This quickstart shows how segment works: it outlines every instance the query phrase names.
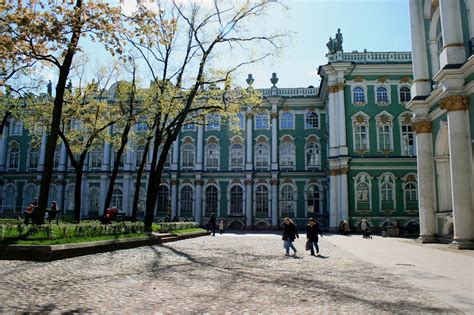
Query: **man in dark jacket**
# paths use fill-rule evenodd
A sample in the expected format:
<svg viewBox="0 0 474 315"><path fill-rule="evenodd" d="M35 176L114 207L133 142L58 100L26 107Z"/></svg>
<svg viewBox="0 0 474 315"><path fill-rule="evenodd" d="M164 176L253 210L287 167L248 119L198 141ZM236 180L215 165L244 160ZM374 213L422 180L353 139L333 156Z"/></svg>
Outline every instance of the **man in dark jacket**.
<svg viewBox="0 0 474 315"><path fill-rule="evenodd" d="M285 256L289 256L289 251L290 247L294 252L294 256L298 252L293 244L295 238L299 238L299 236L295 225L291 219L287 217L286 217L283 222L283 233L282 240L285 242L284 245L286 252Z"/></svg>
<svg viewBox="0 0 474 315"><path fill-rule="evenodd" d="M212 236L215 236L216 226L216 218L214 214L212 214L208 223L209 227L208 225L208 231L209 229L212 233Z"/></svg>
<svg viewBox="0 0 474 315"><path fill-rule="evenodd" d="M306 230L307 232L307 239L310 244L310 247L311 255L315 256L314 250L314 246L316 249L316 254L320 255L319 254L318 238L318 234L322 236L323 238L322 232L317 222L314 218L310 218L309 223Z"/></svg>

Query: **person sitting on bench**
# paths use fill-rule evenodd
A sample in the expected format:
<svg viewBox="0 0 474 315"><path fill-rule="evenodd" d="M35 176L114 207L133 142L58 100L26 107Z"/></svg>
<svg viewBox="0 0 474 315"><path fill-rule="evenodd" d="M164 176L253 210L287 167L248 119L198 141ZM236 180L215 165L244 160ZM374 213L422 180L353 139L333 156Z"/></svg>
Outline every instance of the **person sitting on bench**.
<svg viewBox="0 0 474 315"><path fill-rule="evenodd" d="M58 210L56 201L52 201L51 206L51 208L47 211L48 215L48 220L50 224L52 220L57 219L57 218L59 214L59 208Z"/></svg>

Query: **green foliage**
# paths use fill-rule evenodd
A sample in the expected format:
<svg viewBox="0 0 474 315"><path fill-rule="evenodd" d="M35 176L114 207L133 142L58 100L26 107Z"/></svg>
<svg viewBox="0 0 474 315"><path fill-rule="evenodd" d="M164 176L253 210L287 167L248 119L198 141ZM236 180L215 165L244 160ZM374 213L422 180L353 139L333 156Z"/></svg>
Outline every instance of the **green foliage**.
<svg viewBox="0 0 474 315"><path fill-rule="evenodd" d="M153 231L154 231L162 233L168 233L172 231L190 229L195 228L199 228L199 224L195 222L168 222L170 223L165 223L153 224L152 227Z"/></svg>

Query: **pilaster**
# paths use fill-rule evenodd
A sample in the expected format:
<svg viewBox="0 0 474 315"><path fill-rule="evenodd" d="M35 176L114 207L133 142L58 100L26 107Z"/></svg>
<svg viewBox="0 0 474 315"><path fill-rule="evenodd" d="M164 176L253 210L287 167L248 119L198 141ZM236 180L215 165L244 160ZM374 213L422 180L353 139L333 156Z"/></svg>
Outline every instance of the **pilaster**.
<svg viewBox="0 0 474 315"><path fill-rule="evenodd" d="M463 64L466 58L463 35L462 32L461 16L460 1L444 0L439 0L440 8L440 14L443 39L443 45L444 45L440 54L440 67L442 68L449 64Z"/></svg>
<svg viewBox="0 0 474 315"><path fill-rule="evenodd" d="M42 172L44 169L45 158L46 152L47 138L47 134L45 133L42 134L40 150L39 155L39 159L37 168L38 172Z"/></svg>
<svg viewBox="0 0 474 315"><path fill-rule="evenodd" d="M271 186L271 207L272 223L272 227L278 227L279 218L278 217L278 186L279 182L277 173L272 175Z"/></svg>
<svg viewBox="0 0 474 315"><path fill-rule="evenodd" d="M179 144L180 140L178 138L173 142L172 149L172 155L171 170L175 171L178 170L179 156L180 145Z"/></svg>
<svg viewBox="0 0 474 315"><path fill-rule="evenodd" d="M9 131L8 125L7 127L6 125L0 138L0 172L5 171L6 169L6 165L7 147L8 146L7 142Z"/></svg>
<svg viewBox="0 0 474 315"><path fill-rule="evenodd" d="M196 191L195 204L195 222L201 223L202 217L202 204L203 204L202 200L203 186L203 182L200 175L196 175L195 186ZM216 216L218 215L217 213Z"/></svg>
<svg viewBox="0 0 474 315"><path fill-rule="evenodd" d="M271 130L272 134L271 145L271 170L278 170L278 133L277 135L278 129L278 115L277 106L276 104L272 104L271 121Z"/></svg>
<svg viewBox="0 0 474 315"><path fill-rule="evenodd" d="M196 161L195 170L203 170L203 162L204 142L204 130L203 132L204 127L203 126L199 124L197 127L197 140Z"/></svg>
<svg viewBox="0 0 474 315"><path fill-rule="evenodd" d="M178 215L178 182L174 173L170 182L171 186L171 203L172 217Z"/></svg>
<svg viewBox="0 0 474 315"><path fill-rule="evenodd" d="M248 175L247 174L247 178L244 182L246 187L245 194L246 192L246 199L245 220L245 225L247 229L248 229L252 227L253 215L253 206L252 208L253 202L253 192L252 187L253 189L253 185L252 174Z"/></svg>
<svg viewBox="0 0 474 315"><path fill-rule="evenodd" d="M246 118L246 166L245 170L252 170L253 168L253 115L251 112L247 112L245 116Z"/></svg>

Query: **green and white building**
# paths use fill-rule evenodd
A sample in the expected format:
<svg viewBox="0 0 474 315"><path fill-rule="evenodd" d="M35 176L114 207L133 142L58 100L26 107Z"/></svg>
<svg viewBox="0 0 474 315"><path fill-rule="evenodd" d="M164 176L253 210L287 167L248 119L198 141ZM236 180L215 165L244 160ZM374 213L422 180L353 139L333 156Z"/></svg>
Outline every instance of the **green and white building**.
<svg viewBox="0 0 474 315"><path fill-rule="evenodd" d="M418 151L417 157L419 188L420 229L420 241L425 242L433 242L440 239L453 238L453 246L460 248L474 248L474 166L473 162L474 116L474 0L410 0L410 12L412 36L414 85L412 90L415 97L406 106L415 113L415 126Z"/></svg>
<svg viewBox="0 0 474 315"><path fill-rule="evenodd" d="M341 44L328 52L328 63L318 68L321 79L320 87L296 88L279 88L277 74L272 75L270 88L262 89L263 98L262 111L251 113L243 103L240 119L240 132L233 132L215 116L207 126L186 126L173 146L160 188L156 216L163 217L168 213L205 223L212 212L225 220L227 226L238 228L276 228L286 216L293 217L300 226L310 217L316 217L324 227L336 228L340 220L350 220L354 226L359 224L362 218L366 218L372 226L381 227L394 224L397 219L402 226L418 225L418 206L415 140L412 128L412 113L404 107L411 97L412 69L410 52L344 52ZM19 213L38 194L40 173L43 168L46 136L38 148L30 145L30 138L20 122L11 121L0 143L1 204L0 214ZM83 182L82 216L98 215L104 201L114 153L110 145L106 144L101 149L90 152ZM123 211L130 214L136 167L143 153L143 146L133 145L126 155L115 189L112 203ZM56 151L55 178L49 199L56 200L66 212L73 210L74 172L68 163L65 148ZM141 209L144 208L145 185L142 189Z"/></svg>

